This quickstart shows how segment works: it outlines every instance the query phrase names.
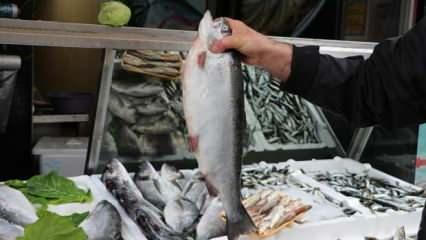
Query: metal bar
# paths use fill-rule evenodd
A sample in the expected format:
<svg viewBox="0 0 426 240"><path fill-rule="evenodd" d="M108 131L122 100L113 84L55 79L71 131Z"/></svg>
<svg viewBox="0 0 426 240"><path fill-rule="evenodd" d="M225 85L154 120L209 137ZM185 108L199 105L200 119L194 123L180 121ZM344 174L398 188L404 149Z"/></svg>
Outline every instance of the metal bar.
<svg viewBox="0 0 426 240"><path fill-rule="evenodd" d="M415 22L415 16L416 4L415 0L408 0L404 1L401 1L400 15L399 28L399 34L401 35L403 34L412 28Z"/></svg>
<svg viewBox="0 0 426 240"><path fill-rule="evenodd" d="M20 56L12 55L4 55L0 54L0 70L18 70L21 66L21 58Z"/></svg>
<svg viewBox="0 0 426 240"><path fill-rule="evenodd" d="M40 46L63 47L115 49L139 49L162 50L176 50L183 51L188 50L196 35L195 31L189 31L158 29L127 27L115 28L106 26L91 24L67 23L44 21L18 20L12 19L0 19L0 44ZM348 52L349 51L356 55L361 50L361 54L374 48L376 43L327 40L294 38L272 37L271 38L280 42L285 42L296 45L315 45L323 47L330 47L333 52L340 50Z"/></svg>
<svg viewBox="0 0 426 240"><path fill-rule="evenodd" d="M365 128L362 128L356 129L353 136L350 144L348 150L348 157L357 161L359 161L365 148L367 144L374 127L369 127Z"/></svg>
<svg viewBox="0 0 426 240"><path fill-rule="evenodd" d="M88 122L89 120L89 115L85 114L67 114L63 115L34 115L33 118L33 123L35 124L54 123L64 123L83 122Z"/></svg>
<svg viewBox="0 0 426 240"><path fill-rule="evenodd" d="M97 167L99 163L100 153L103 135L105 126L105 122L107 111L109 97L113 74L114 66L114 60L116 55L116 51L111 49L106 49L105 52L104 63L103 67L101 80L100 84L98 100L96 113L95 118L96 120L94 126L89 148L90 150L86 166L85 173L90 174Z"/></svg>

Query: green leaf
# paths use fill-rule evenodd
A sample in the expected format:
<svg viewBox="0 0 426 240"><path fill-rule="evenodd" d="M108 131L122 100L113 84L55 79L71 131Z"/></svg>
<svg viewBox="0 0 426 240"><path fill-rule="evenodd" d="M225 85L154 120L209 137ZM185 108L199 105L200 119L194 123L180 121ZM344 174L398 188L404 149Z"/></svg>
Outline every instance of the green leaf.
<svg viewBox="0 0 426 240"><path fill-rule="evenodd" d="M24 232L24 237L18 237L17 240L87 240L87 236L83 230L79 227L74 224L69 216L65 217L46 211L42 211L41 216L35 223L26 226Z"/></svg>
<svg viewBox="0 0 426 240"><path fill-rule="evenodd" d="M62 216L60 217L68 218L74 225L74 226L78 227L82 221L83 222L86 219L89 214L89 212L85 212L83 213L75 213L71 215L67 216ZM48 216L52 213L50 212L45 209L39 209L37 212L38 217L41 218Z"/></svg>
<svg viewBox="0 0 426 240"><path fill-rule="evenodd" d="M4 183L10 187L17 189L26 188L27 184L26 185L26 181L18 180L9 180Z"/></svg>
<svg viewBox="0 0 426 240"><path fill-rule="evenodd" d="M82 221L83 222L86 219L89 214L89 212L84 212L86 213L75 213L69 216L71 220L74 224L76 226L80 225Z"/></svg>
<svg viewBox="0 0 426 240"><path fill-rule="evenodd" d="M43 198L47 200L49 204L58 204L76 202L86 202L92 200L91 196L90 191L86 192L76 186L74 182L64 177L60 176L55 172L50 173L45 175L34 176L27 181L27 193L36 198L33 200L40 200L37 198Z"/></svg>

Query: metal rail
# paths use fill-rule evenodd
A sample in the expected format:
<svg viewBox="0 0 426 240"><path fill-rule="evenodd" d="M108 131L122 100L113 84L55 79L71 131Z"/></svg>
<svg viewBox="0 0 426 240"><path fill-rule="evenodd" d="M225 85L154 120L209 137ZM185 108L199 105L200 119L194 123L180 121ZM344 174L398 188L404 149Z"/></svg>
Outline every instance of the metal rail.
<svg viewBox="0 0 426 240"><path fill-rule="evenodd" d="M193 31L172 30L145 28L125 27L117 28L100 25L92 24L69 23L45 21L21 20L0 18L0 44L39 46L58 47L90 48L113 49L139 49L162 50L176 50L181 51L188 50L197 33ZM375 44L367 42L340 41L296 38L272 37L271 38L281 42L285 42L296 45L319 45L323 53L344 53L364 55L370 54Z"/></svg>

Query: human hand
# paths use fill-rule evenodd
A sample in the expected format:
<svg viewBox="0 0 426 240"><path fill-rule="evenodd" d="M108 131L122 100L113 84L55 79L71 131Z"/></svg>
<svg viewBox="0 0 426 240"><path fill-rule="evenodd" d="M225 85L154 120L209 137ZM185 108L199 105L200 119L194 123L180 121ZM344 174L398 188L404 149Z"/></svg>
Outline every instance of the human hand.
<svg viewBox="0 0 426 240"><path fill-rule="evenodd" d="M291 67L291 63L293 50L291 45L279 43L270 39L264 35L255 31L242 22L234 19L226 18L232 30L232 35L216 41L212 45L210 50L215 53L219 53L228 50L235 50L241 54L245 63L262 67L269 72L275 77L282 81L286 81L290 75Z"/></svg>

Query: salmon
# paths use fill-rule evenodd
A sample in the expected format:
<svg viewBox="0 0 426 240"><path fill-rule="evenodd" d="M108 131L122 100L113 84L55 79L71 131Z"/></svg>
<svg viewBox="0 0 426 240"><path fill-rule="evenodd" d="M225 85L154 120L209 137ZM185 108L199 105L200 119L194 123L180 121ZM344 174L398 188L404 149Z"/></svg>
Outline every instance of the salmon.
<svg viewBox="0 0 426 240"><path fill-rule="evenodd" d="M255 232L255 226L241 202L241 194L240 177L243 148L243 133L245 125L243 83L240 60L235 52L213 53L208 50L210 46L214 41L233 34L225 18L213 20L211 14L207 11L199 24L198 35L191 48L184 63L182 81L184 113L189 135L189 145L197 160L200 171L207 186L209 193L212 197L218 196L222 202L226 215L228 240L238 239L239 235Z"/></svg>

